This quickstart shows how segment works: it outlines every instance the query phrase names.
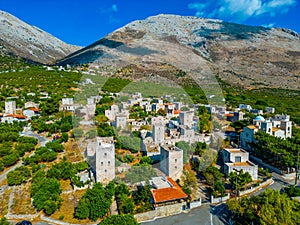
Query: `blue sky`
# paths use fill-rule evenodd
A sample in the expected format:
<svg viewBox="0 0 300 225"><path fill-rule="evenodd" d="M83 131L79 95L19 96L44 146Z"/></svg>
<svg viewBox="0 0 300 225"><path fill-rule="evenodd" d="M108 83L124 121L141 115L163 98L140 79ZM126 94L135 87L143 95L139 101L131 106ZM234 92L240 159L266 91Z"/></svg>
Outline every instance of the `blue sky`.
<svg viewBox="0 0 300 225"><path fill-rule="evenodd" d="M50 33L68 43L84 46L88 45L99 39L118 28L123 26L132 21L163 13L170 14L187 15L191 15L200 17L221 19L226 21L246 24L251 25L262 25L272 27L282 27L289 28L300 33L300 2L297 0L217 0L215 1L207 0L123 0L53 0L0 0L0 9L10 13L30 24L34 25Z"/></svg>

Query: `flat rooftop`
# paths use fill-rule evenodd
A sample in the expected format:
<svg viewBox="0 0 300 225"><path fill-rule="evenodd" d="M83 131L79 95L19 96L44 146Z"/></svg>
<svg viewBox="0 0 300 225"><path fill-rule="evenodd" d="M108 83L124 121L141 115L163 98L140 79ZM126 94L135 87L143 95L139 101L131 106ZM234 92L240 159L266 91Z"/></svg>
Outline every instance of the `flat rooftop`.
<svg viewBox="0 0 300 225"><path fill-rule="evenodd" d="M228 166L239 167L251 166L255 166L256 165L248 161L245 162L240 162L230 163L226 163Z"/></svg>
<svg viewBox="0 0 300 225"><path fill-rule="evenodd" d="M242 149L230 148L226 148L223 150L225 150L231 153L246 153L246 151Z"/></svg>

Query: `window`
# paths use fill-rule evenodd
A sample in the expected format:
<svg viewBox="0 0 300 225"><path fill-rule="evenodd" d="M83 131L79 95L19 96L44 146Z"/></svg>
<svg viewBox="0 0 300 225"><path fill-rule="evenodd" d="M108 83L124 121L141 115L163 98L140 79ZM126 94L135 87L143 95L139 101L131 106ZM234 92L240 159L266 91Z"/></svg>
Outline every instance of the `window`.
<svg viewBox="0 0 300 225"><path fill-rule="evenodd" d="M107 173L107 170L105 168L104 172Z"/></svg>
<svg viewBox="0 0 300 225"><path fill-rule="evenodd" d="M175 169L177 169L177 166L175 166Z"/></svg>
<svg viewBox="0 0 300 225"><path fill-rule="evenodd" d="M104 157L108 156L107 155L107 153L104 153Z"/></svg>
<svg viewBox="0 0 300 225"><path fill-rule="evenodd" d="M235 156L235 162L241 162L241 156Z"/></svg>
<svg viewBox="0 0 300 225"><path fill-rule="evenodd" d="M175 164L177 161L177 159L175 159Z"/></svg>
<svg viewBox="0 0 300 225"><path fill-rule="evenodd" d="M110 165L110 161L108 161L109 166Z"/></svg>
<svg viewBox="0 0 300 225"><path fill-rule="evenodd" d="M103 166L103 162L101 162L101 166Z"/></svg>

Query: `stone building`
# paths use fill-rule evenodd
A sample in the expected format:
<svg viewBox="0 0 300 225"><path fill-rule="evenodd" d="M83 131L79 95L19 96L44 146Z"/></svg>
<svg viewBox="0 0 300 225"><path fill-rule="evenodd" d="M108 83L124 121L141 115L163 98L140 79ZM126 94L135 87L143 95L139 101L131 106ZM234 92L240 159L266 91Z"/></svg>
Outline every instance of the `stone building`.
<svg viewBox="0 0 300 225"><path fill-rule="evenodd" d="M183 150L173 145L164 145L160 147L161 151L161 155L160 170L166 174L166 176L168 176L175 180L180 178L182 174L183 166Z"/></svg>
<svg viewBox="0 0 300 225"><path fill-rule="evenodd" d="M5 104L5 114L16 114L16 102L14 101L6 101Z"/></svg>
<svg viewBox="0 0 300 225"><path fill-rule="evenodd" d="M226 175L227 175L231 172L235 172L243 170L244 173L249 172L252 178L252 180L257 180L258 178L258 166L253 163L249 161L249 153L242 149L236 149L225 148L222 152L224 166L223 164L223 170Z"/></svg>
<svg viewBox="0 0 300 225"><path fill-rule="evenodd" d="M96 158L96 181L99 182L103 183L107 183L115 178L115 147L113 139L113 137L105 138L101 137L97 137Z"/></svg>
<svg viewBox="0 0 300 225"><path fill-rule="evenodd" d="M115 177L115 147L113 137L97 137L95 142L89 142L87 148L87 154L89 161L90 164L95 177L96 182L100 182L105 184L114 179Z"/></svg>
<svg viewBox="0 0 300 225"><path fill-rule="evenodd" d="M153 143L156 145L162 144L164 140L165 132L164 118L162 117L153 117L151 123L152 121L152 133Z"/></svg>
<svg viewBox="0 0 300 225"><path fill-rule="evenodd" d="M105 110L105 115L110 121L114 121L115 120L115 116L120 112L118 105L112 105L110 108L110 110Z"/></svg>
<svg viewBox="0 0 300 225"><path fill-rule="evenodd" d="M194 112L192 111L181 111L179 115L179 121L180 125L183 125L189 127L187 128L192 128L193 119L194 115Z"/></svg>
<svg viewBox="0 0 300 225"><path fill-rule="evenodd" d="M124 129L126 127L127 123L127 115L123 114L117 114L115 117L115 127L118 128Z"/></svg>
<svg viewBox="0 0 300 225"><path fill-rule="evenodd" d="M265 118L261 116L257 116L253 121L253 125L248 126L244 128L240 135L240 143L241 147L247 150L251 150L251 143L255 141L255 137L254 136L258 131L262 131L272 136L284 139L292 137L292 123L289 119L289 115L277 115L273 118L269 118L268 120L264 119Z"/></svg>
<svg viewBox="0 0 300 225"><path fill-rule="evenodd" d="M74 110L80 107L80 105L78 104L74 104L74 99L72 98L62 98L60 107L59 108L60 111L76 111Z"/></svg>

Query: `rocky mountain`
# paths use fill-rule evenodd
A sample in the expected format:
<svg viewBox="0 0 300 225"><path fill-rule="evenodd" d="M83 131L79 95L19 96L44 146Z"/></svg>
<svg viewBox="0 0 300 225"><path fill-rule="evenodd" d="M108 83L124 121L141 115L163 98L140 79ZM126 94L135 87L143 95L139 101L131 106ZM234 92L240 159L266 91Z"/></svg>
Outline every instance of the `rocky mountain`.
<svg viewBox="0 0 300 225"><path fill-rule="evenodd" d="M13 55L36 62L47 64L53 63L53 62L66 56L79 49L80 47L67 44L48 33L34 26L28 24L22 21L10 14L0 10L0 51L1 55Z"/></svg>
<svg viewBox="0 0 300 225"><path fill-rule="evenodd" d="M137 80L171 80L178 83L187 82L193 80L202 84L217 76L229 83L247 88L272 87L300 90L300 35L289 29L256 27L230 23L218 20L170 15L158 15L143 20L135 21L115 31L93 44L73 53L57 63L60 64L88 64L89 68L110 75L124 77Z"/></svg>

